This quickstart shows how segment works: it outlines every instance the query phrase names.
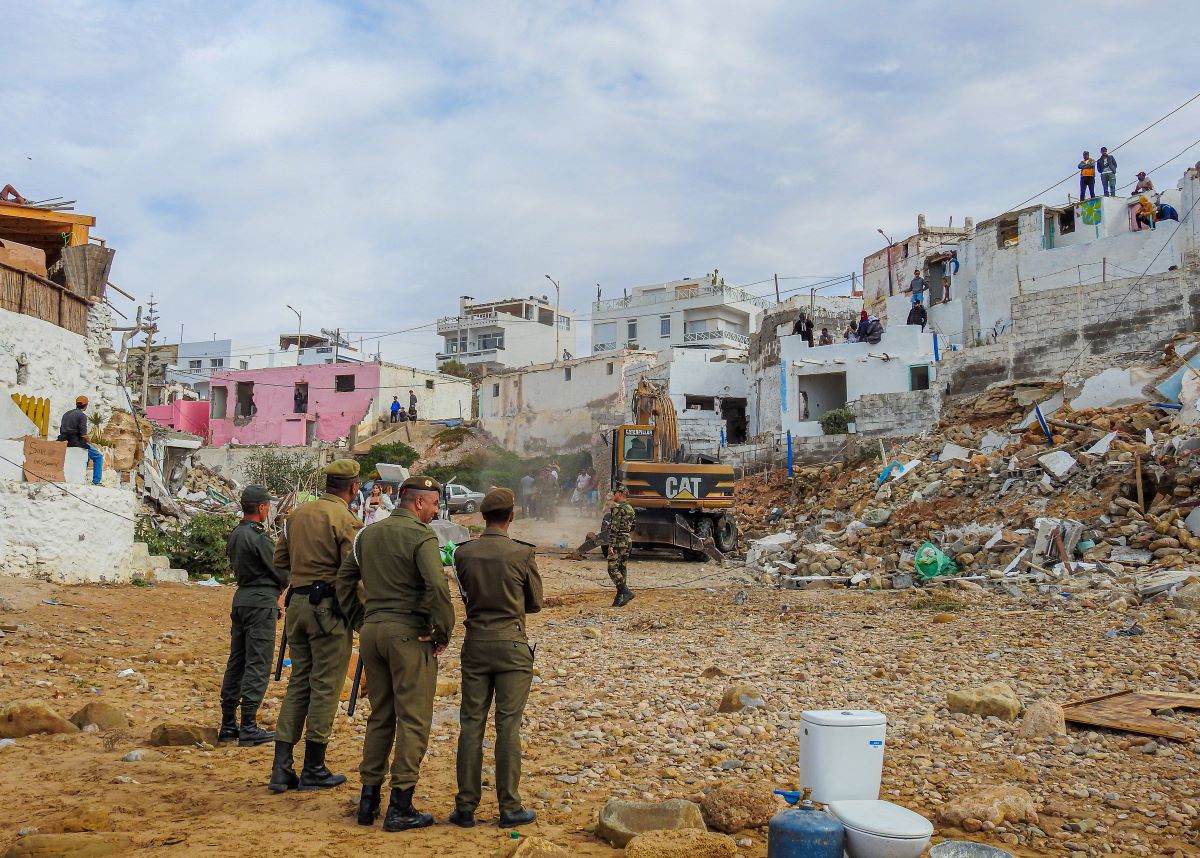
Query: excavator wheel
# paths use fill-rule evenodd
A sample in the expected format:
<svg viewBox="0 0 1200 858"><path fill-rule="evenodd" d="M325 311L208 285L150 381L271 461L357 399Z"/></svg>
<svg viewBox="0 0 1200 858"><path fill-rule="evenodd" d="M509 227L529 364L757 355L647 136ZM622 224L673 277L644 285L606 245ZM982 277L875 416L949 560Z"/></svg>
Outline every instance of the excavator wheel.
<svg viewBox="0 0 1200 858"><path fill-rule="evenodd" d="M716 525L714 541L717 549L723 553L728 554L736 549L738 532L736 522L732 515L725 514L719 518Z"/></svg>

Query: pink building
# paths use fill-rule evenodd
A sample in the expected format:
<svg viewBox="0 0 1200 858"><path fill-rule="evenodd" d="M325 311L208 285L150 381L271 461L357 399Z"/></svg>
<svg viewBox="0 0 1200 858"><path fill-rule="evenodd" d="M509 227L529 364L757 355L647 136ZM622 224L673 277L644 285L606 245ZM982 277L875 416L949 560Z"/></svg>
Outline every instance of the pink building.
<svg viewBox="0 0 1200 858"><path fill-rule="evenodd" d="M470 381L434 372L384 363L357 363L321 364L216 372L211 375L207 440L210 446L275 444L281 446L307 446L316 441L332 442L348 436L353 427L374 428L386 415L394 397L406 407L411 393L416 399L420 419L441 419L470 417L473 393Z"/></svg>
<svg viewBox="0 0 1200 858"><path fill-rule="evenodd" d="M275 444L282 446L306 446L316 440L332 442L347 435L370 414L379 389L380 364L327 364L293 367L282 367L212 373L210 384L210 445L223 446L233 442L246 445Z"/></svg>
<svg viewBox="0 0 1200 858"><path fill-rule="evenodd" d="M146 414L148 418L176 430L194 434L204 439L209 437L209 416L210 410L208 401L184 400L177 400L168 404L147 407Z"/></svg>

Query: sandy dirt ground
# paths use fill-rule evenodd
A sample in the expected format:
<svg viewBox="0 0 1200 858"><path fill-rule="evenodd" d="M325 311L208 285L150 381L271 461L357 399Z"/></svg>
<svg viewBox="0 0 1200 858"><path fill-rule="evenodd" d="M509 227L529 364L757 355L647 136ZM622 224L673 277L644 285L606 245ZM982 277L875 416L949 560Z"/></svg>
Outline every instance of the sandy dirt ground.
<svg viewBox="0 0 1200 858"><path fill-rule="evenodd" d="M1025 700L1105 691L1128 684L1187 691L1200 674L1196 634L1146 610L1144 637L1105 639L1094 615L1060 606L916 594L776 591L750 585L744 571L662 557L634 559L629 575L639 597L625 610L613 611L603 560L576 562L559 556L593 524L565 514L558 522L521 522L515 535L536 540L546 551L539 562L551 597L544 612L530 619L531 636L539 643L536 681L527 708L524 798L540 817L525 833L546 836L580 857L620 855L588 834L598 809L609 796L699 799L703 790L724 782L790 789L796 783L797 721L803 708L879 707L891 720L883 795L933 817L942 803L980 784L1018 784L1043 805L1039 828L1006 826L973 836L1024 855L1195 854L1199 742L1165 742L1152 754L1130 734L1075 731L1058 741L1020 741L1011 723L945 714L945 690L992 679L1007 679ZM480 827L465 832L444 822L453 806L457 695L441 696L416 802L439 821L432 829L391 835L353 822L364 719L338 716L328 762L351 780L333 791L273 795L265 789L272 747L165 748L161 762L121 762L160 722L216 724L232 588L60 586L5 580L2 593L14 609L0 616L0 703L38 699L66 717L88 701L104 700L125 710L133 725L117 732L25 737L0 752L0 850L10 847L23 827L53 832L86 827L129 833L139 855L488 856L509 836L495 826L494 792L486 788ZM760 687L768 709L727 716L714 711L725 687L743 680ZM765 830L740 833L744 858L766 856ZM273 724L285 684L272 682L262 720ZM441 677L457 679L458 661L454 646L442 662ZM128 667L147 678L145 688L116 675ZM702 678L705 666L719 666L729 677ZM1082 818L1093 821L1082 834L1068 827Z"/></svg>

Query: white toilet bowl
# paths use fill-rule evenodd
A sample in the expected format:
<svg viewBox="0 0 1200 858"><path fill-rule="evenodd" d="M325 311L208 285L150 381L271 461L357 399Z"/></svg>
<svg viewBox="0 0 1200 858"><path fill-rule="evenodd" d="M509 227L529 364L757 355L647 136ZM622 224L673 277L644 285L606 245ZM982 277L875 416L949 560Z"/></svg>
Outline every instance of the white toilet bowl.
<svg viewBox="0 0 1200 858"><path fill-rule="evenodd" d="M896 804L880 800L839 800L826 804L826 811L845 827L845 853L850 858L919 858L928 846L933 832L933 823L916 813Z"/></svg>

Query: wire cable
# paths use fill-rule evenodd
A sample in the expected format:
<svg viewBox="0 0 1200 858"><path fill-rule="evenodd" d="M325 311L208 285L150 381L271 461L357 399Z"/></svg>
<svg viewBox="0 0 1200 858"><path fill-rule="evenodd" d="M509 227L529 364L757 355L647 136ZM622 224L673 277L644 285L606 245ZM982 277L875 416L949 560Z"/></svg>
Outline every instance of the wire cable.
<svg viewBox="0 0 1200 858"><path fill-rule="evenodd" d="M30 470L26 467L0 455L0 460L16 467L21 468L27 473L47 484L52 485L74 498L89 506L126 521L136 523L136 518L131 518L115 511L96 504L76 494L57 482Z"/></svg>

